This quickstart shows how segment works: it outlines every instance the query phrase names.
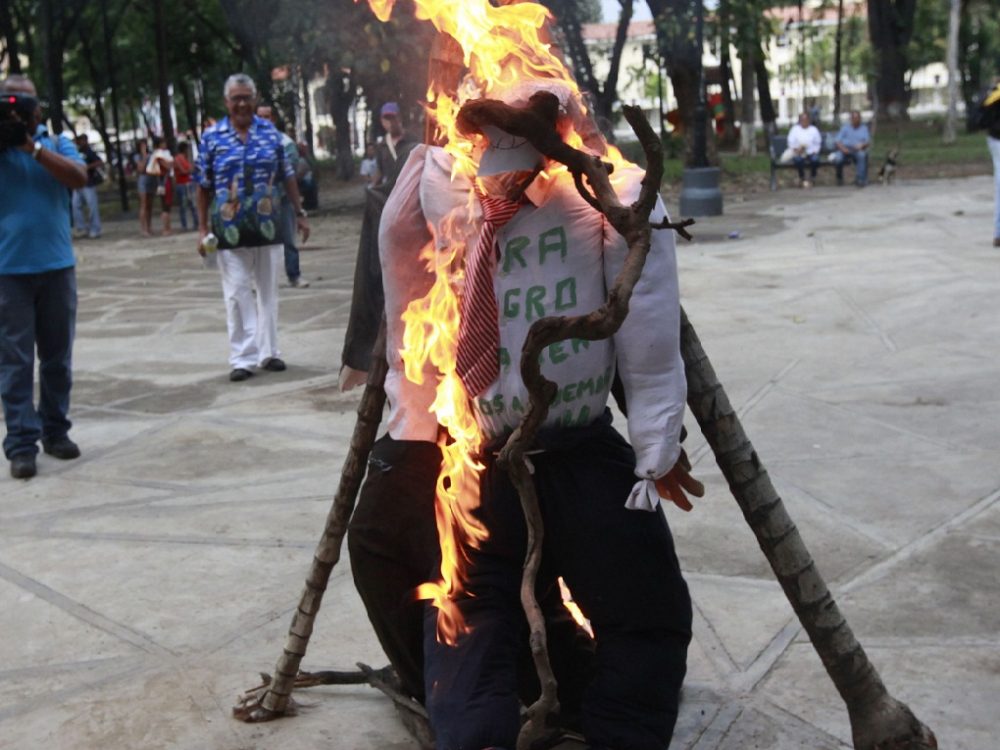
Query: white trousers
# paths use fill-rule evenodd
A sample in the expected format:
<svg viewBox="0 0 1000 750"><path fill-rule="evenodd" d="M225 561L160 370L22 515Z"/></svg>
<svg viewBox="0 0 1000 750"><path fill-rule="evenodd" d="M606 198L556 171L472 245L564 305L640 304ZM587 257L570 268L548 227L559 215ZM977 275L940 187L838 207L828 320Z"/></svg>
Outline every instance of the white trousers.
<svg viewBox="0 0 1000 750"><path fill-rule="evenodd" d="M226 307L230 354L229 360L231 368L250 369L280 355L277 345L277 323L278 311L277 272L282 266L283 244L260 247L218 250L218 262Z"/></svg>

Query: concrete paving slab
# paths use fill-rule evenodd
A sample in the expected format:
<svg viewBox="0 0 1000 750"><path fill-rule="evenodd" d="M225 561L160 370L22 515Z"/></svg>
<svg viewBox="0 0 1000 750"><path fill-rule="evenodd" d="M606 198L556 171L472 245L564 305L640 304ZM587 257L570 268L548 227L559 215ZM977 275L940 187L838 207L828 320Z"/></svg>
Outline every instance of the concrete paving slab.
<svg viewBox="0 0 1000 750"><path fill-rule="evenodd" d="M301 716L265 725L241 725L229 716L237 695L274 667L347 450L358 396L335 390L361 217L348 211L315 218L315 249L301 254L310 289L281 288L281 346L290 370L234 384L227 380L225 318L217 273L201 269L190 234L139 240L133 227L107 219L104 239L79 243L80 314L75 355L74 430L85 456L71 463L40 456L40 476L26 483L0 476L0 633L0 687L0 746L3 750L128 748L409 750L413 748L388 701L364 686L303 691ZM685 307L780 494L890 690L938 732L942 747L993 750L1000 632L992 573L1000 562L1000 401L994 384L1000 379L1000 278L989 242L991 180L974 178L855 190L786 191L727 204L725 216L699 221L696 241L678 251ZM692 420L688 449L709 492L691 515L667 510L698 609L683 702L672 750L750 748L838 750L850 742L846 711L791 612ZM304 666L315 669L385 663L353 586L346 558L334 572Z"/></svg>

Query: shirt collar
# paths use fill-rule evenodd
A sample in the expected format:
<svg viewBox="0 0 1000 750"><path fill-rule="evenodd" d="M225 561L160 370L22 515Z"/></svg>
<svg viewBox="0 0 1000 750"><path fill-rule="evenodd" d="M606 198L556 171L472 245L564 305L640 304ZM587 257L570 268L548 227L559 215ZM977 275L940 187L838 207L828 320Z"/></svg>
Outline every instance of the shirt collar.
<svg viewBox="0 0 1000 750"><path fill-rule="evenodd" d="M221 130L235 135L237 131L236 131L231 122L230 118L227 114L219 123L218 127ZM264 121L259 117L253 114L253 118L248 132L252 135L256 134L259 128L260 123Z"/></svg>

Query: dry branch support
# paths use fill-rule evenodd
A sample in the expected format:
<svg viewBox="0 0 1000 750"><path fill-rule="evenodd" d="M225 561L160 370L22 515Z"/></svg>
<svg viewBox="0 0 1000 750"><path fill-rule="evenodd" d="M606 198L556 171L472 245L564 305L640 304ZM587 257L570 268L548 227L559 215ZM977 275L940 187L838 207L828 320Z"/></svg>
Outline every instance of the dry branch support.
<svg viewBox="0 0 1000 750"><path fill-rule="evenodd" d="M681 345L688 385L688 403L739 506L793 608L848 709L855 750L929 750L938 747L933 733L915 717L908 707L891 696L841 612L745 432L684 310L681 314Z"/></svg>
<svg viewBox="0 0 1000 750"><path fill-rule="evenodd" d="M386 326L383 318L376 341L366 386L357 410L358 416L338 487L297 608L290 626L284 650L277 663L273 680L257 701L243 702L234 709L234 715L243 721L252 722L270 721L283 715L288 711L291 694L300 673L299 668L305 653L331 572L339 560L343 541L361 483L365 475L368 457L376 436L386 398L383 386L387 369L386 356Z"/></svg>

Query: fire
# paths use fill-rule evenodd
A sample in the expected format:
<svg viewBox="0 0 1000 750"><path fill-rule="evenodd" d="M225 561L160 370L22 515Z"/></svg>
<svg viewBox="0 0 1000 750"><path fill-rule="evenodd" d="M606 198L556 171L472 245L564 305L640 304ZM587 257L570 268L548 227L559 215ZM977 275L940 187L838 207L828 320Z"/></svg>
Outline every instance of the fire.
<svg viewBox="0 0 1000 750"><path fill-rule="evenodd" d="M451 245L444 250L436 250L432 241L419 255L436 277L430 292L424 298L412 301L403 315L405 327L402 355L407 378L419 385L423 380L422 363L430 361L441 375L436 390L436 397L430 408L447 434L437 442L442 453L442 468L436 486L436 520L442 559L440 580L423 584L417 590L417 598L430 600L438 610L438 639L451 645L467 627L453 600L462 589L468 549L478 546L487 536L486 530L472 514L479 502L479 474L484 466L473 458L480 449L481 435L464 389L455 371L459 312L459 301L452 284L452 269L461 246Z"/></svg>
<svg viewBox="0 0 1000 750"><path fill-rule="evenodd" d="M471 190L469 205L456 209L450 221L443 222L443 241L424 248L420 256L435 276L434 286L425 298L411 302L403 316L405 325L404 346L401 352L408 380L420 384L424 364L431 361L440 375L431 410L448 435L438 442L444 459L436 490L436 520L442 556L440 580L419 586L418 598L430 600L438 610L438 641L452 644L467 627L455 602L466 580L469 549L477 548L489 534L473 514L479 503L479 476L484 466L474 458L481 450L482 438L467 394L455 373L459 302L454 283L464 250L464 233L454 229L462 221L466 227L473 220ZM482 97L526 79L555 79L576 94L578 89L565 65L545 40L545 23L551 19L548 9L535 3L523 2L493 7L488 0L413 0L417 19L430 21L439 32L449 35L460 45L468 73L456 92L447 90L439 81L430 81L426 97L428 113L435 121L437 138L454 158L453 178L460 175L473 180L476 171L475 142L457 132L456 121L461 104L470 99ZM367 0L375 15L383 22L390 18L396 0ZM552 164L546 177L564 177L565 166ZM565 140L575 147L584 147L579 134L570 131ZM608 154L617 169L627 163L617 151Z"/></svg>
<svg viewBox="0 0 1000 750"><path fill-rule="evenodd" d="M577 624L592 638L594 638L594 633L591 624L575 601L569 588L561 576L557 580L563 605L569 612Z"/></svg>

